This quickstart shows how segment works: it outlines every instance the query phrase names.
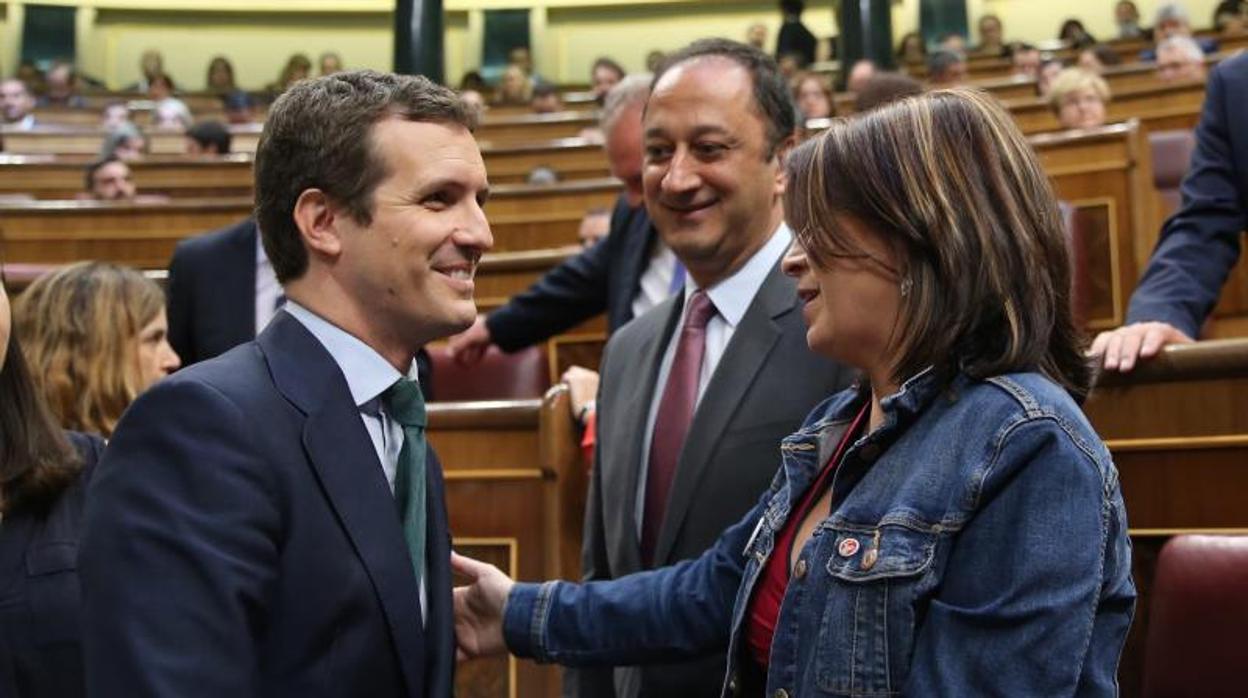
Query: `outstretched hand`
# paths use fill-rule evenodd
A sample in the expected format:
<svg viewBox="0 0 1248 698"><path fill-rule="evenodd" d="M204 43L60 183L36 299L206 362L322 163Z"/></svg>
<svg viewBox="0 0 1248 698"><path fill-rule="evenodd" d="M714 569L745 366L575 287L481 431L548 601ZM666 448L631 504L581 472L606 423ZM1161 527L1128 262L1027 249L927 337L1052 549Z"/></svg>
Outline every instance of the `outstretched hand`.
<svg viewBox="0 0 1248 698"><path fill-rule="evenodd" d="M1131 371L1139 359L1148 359L1158 354L1163 347L1171 344L1190 343L1194 340L1178 329L1166 323L1160 322L1142 322L1123 326L1111 331L1102 332L1095 338L1088 354L1102 357L1104 369L1108 371L1119 371L1125 373Z"/></svg>
<svg viewBox="0 0 1248 698"><path fill-rule="evenodd" d="M480 362L492 342L491 334L485 320L485 316L478 316L473 325L463 332L448 339L448 347L450 355L455 362L464 367L471 367Z"/></svg>
<svg viewBox="0 0 1248 698"><path fill-rule="evenodd" d="M451 565L453 572L469 578L471 585L454 588L454 624L457 643L457 659L461 661L468 659L502 654L507 650L503 637L503 614L506 602L514 582L493 565L451 552Z"/></svg>

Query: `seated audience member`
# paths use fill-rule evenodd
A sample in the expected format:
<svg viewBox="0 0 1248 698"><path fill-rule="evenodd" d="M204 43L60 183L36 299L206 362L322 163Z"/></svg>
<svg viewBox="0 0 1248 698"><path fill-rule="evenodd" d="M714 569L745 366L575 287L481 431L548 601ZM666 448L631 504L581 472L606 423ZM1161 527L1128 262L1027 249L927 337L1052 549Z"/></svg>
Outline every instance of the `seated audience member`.
<svg viewBox="0 0 1248 698"><path fill-rule="evenodd" d="M934 52L928 56L927 61L929 83L933 87L949 87L967 83L968 71L966 60L963 54L943 49Z"/></svg>
<svg viewBox="0 0 1248 698"><path fill-rule="evenodd" d="M473 70L465 73L461 78L459 86L459 90L474 90L481 93L485 93L489 91L489 86L479 71Z"/></svg>
<svg viewBox="0 0 1248 698"><path fill-rule="evenodd" d="M56 554L77 549L85 489L104 445L99 437L62 431L36 387L16 334L12 330L12 315L5 289L0 281L0 521L0 586L4 600L0 605L0 695L13 698L80 698L86 696L79 626L80 598L75 556Z"/></svg>
<svg viewBox="0 0 1248 698"><path fill-rule="evenodd" d="M855 93L862 89L878 71L875 62L868 59L860 59L853 64L849 73L846 83L846 91Z"/></svg>
<svg viewBox="0 0 1248 698"><path fill-rule="evenodd" d="M231 135L228 129L218 121L204 121L195 125L186 132L186 154L191 156L212 155L224 155L230 153Z"/></svg>
<svg viewBox="0 0 1248 698"><path fill-rule="evenodd" d="M345 70L340 56L338 53L330 51L321 54L318 61L320 74L322 76L331 75Z"/></svg>
<svg viewBox="0 0 1248 698"><path fill-rule="evenodd" d="M1219 32L1225 34L1237 34L1248 30L1248 3L1244 0L1223 0L1214 10L1213 27Z"/></svg>
<svg viewBox="0 0 1248 698"><path fill-rule="evenodd" d="M148 49L141 54L139 66L140 70L140 80L127 86L124 90L128 92L148 93L152 82L158 78L165 78L171 86L172 81L164 70L163 65L163 56L158 50Z"/></svg>
<svg viewBox="0 0 1248 698"><path fill-rule="evenodd" d="M302 53L297 53L290 56L279 74L277 81L268 86L267 91L274 96L282 94L297 81L309 78L312 65L308 56Z"/></svg>
<svg viewBox="0 0 1248 698"><path fill-rule="evenodd" d="M746 43L751 46L765 53L769 52L766 46L768 31L767 25L761 22L755 22L748 27L746 33Z"/></svg>
<svg viewBox="0 0 1248 698"><path fill-rule="evenodd" d="M654 49L647 52L645 62L647 72L654 73L661 65L666 57L666 53L658 49Z"/></svg>
<svg viewBox="0 0 1248 698"><path fill-rule="evenodd" d="M78 94L78 78L73 66L65 62L57 62L45 73L43 93L37 101L37 106L41 107L56 106L78 109L87 107L87 101L82 95Z"/></svg>
<svg viewBox="0 0 1248 698"><path fill-rule="evenodd" d="M35 100L26 83L14 78L0 80L0 109L2 113L4 126L11 129L28 130L35 128L37 124L33 111L35 107Z"/></svg>
<svg viewBox="0 0 1248 698"><path fill-rule="evenodd" d="M965 57L967 48L966 38L961 34L956 32L950 32L942 35L938 40L937 45L940 50L955 52Z"/></svg>
<svg viewBox="0 0 1248 698"><path fill-rule="evenodd" d="M1038 71L1036 85L1037 95L1041 97L1046 97L1050 90L1053 82L1059 73L1064 69L1064 65L1059 59L1049 57L1043 60Z"/></svg>
<svg viewBox="0 0 1248 698"><path fill-rule="evenodd" d="M626 72L622 66L610 58L600 57L594 61L591 70L591 88L600 105L608 91L626 77Z"/></svg>
<svg viewBox="0 0 1248 698"><path fill-rule="evenodd" d="M994 14L988 14L981 17L978 22L978 29L980 42L974 51L978 54L995 57L1004 57L1010 52L1004 41L1003 25L999 17Z"/></svg>
<svg viewBox="0 0 1248 698"><path fill-rule="evenodd" d="M903 64L917 64L924 63L926 59L926 49L921 35L917 32L909 32L903 36L898 45L896 52L896 56L899 62Z"/></svg>
<svg viewBox="0 0 1248 698"><path fill-rule="evenodd" d="M157 284L134 269L104 262L79 262L50 272L32 282L15 303L15 325L40 392L63 428L109 436L128 405L142 392L180 366L179 358L168 343L164 293Z"/></svg>
<svg viewBox="0 0 1248 698"><path fill-rule="evenodd" d="M152 129L168 131L186 131L192 124L193 118L189 107L180 99L169 97L158 102L153 110L152 119Z"/></svg>
<svg viewBox="0 0 1248 698"><path fill-rule="evenodd" d="M1115 4L1115 22L1119 39L1130 39L1145 38L1148 33L1139 25L1140 15L1137 5L1131 0L1121 0Z"/></svg>
<svg viewBox="0 0 1248 698"><path fill-rule="evenodd" d="M480 91L473 89L465 89L460 91L459 95L461 100L470 108L479 120L488 108L484 97Z"/></svg>
<svg viewBox="0 0 1248 698"><path fill-rule="evenodd" d="M503 71L495 97L495 103L502 105L525 105L529 104L534 87L530 79L521 67L516 65L509 65Z"/></svg>
<svg viewBox="0 0 1248 698"><path fill-rule="evenodd" d="M159 102L172 98L177 88L172 79L168 76L163 74L154 77L148 82L148 86L146 92L146 98L152 101Z"/></svg>
<svg viewBox="0 0 1248 698"><path fill-rule="evenodd" d="M546 114L561 111L563 107L560 94L557 87L548 83L540 83L533 88L529 102L531 110L538 114Z"/></svg>
<svg viewBox="0 0 1248 698"><path fill-rule="evenodd" d="M1151 258L1131 298L1124 327L1097 335L1090 352L1102 356L1105 370L1131 371L1139 359L1153 358L1166 344L1189 342L1199 337L1202 325L1217 302L1222 287L1240 257L1243 231L1248 230L1248 131L1243 128L1242 115L1248 114L1248 53L1221 61L1209 77L1191 165L1181 184L1182 203L1178 211L1166 221Z"/></svg>
<svg viewBox="0 0 1248 698"><path fill-rule="evenodd" d="M33 91L35 87L41 85L43 80L43 74L33 61L27 58L21 60L13 77L20 81Z"/></svg>
<svg viewBox="0 0 1248 698"><path fill-rule="evenodd" d="M555 184L559 182L559 175L553 168L546 166L538 166L531 169L526 176L526 183L530 185L546 186Z"/></svg>
<svg viewBox="0 0 1248 698"><path fill-rule="evenodd" d="M508 52L508 64L518 67L527 77L533 77L533 65L532 54L529 48L523 45L519 45L511 48Z"/></svg>
<svg viewBox="0 0 1248 698"><path fill-rule="evenodd" d="M130 167L121 159L115 155L100 159L88 165L85 175L85 183L87 192L93 199L105 201L133 200L137 194Z"/></svg>
<svg viewBox="0 0 1248 698"><path fill-rule="evenodd" d="M834 117L835 113L834 95L830 84L825 77L817 73L805 73L798 76L794 84L794 96L798 109L804 120Z"/></svg>
<svg viewBox="0 0 1248 698"><path fill-rule="evenodd" d="M1019 43L1014 46L1011 55L1011 60L1014 77L1038 80L1042 59L1041 52L1033 45L1025 43Z"/></svg>
<svg viewBox="0 0 1248 698"><path fill-rule="evenodd" d="M804 65L801 56L795 53L788 53L779 56L777 60L778 68L780 73L786 80L791 82L803 69Z"/></svg>
<svg viewBox="0 0 1248 698"><path fill-rule="evenodd" d="M1106 105L1111 97L1108 85L1102 77L1080 68L1069 68L1060 72L1053 81L1047 97L1050 107L1057 116L1063 128L1069 129L1082 128L1090 128L1103 125L1106 119Z"/></svg>
<svg viewBox="0 0 1248 698"><path fill-rule="evenodd" d="M782 268L796 280L811 350L861 369L863 381L816 406L800 429L782 441L783 461L768 492L705 552L689 561L607 581L516 584L495 567L453 554L451 566L471 583L455 590L459 650L468 658L503 653L581 667L642 665L728 651L723 690L724 695L772 696L847 695L974 696L1112 695L1135 601L1126 513L1112 457L1079 408L1093 380L1069 306L1069 264L1065 232L1045 171L1010 117L989 97L969 91L942 91L888 105L868 117L840 120L786 157L785 217L798 232Z"/></svg>
<svg viewBox="0 0 1248 698"><path fill-rule="evenodd" d="M1064 43L1068 47L1080 48L1096 44L1095 39L1085 28L1081 21L1077 19L1072 18L1064 21L1059 31L1058 39Z"/></svg>
<svg viewBox="0 0 1248 698"><path fill-rule="evenodd" d="M222 95L229 94L237 89L232 63L225 56L214 56L208 66L205 85L207 91Z"/></svg>
<svg viewBox="0 0 1248 698"><path fill-rule="evenodd" d="M1199 45L1192 38L1184 36L1173 36L1160 42L1157 47L1156 56L1157 75L1163 82L1174 82L1192 80L1203 80L1206 74L1205 57Z"/></svg>
<svg viewBox="0 0 1248 698"><path fill-rule="evenodd" d="M131 121L131 113L126 103L118 101L109 103L102 109L101 116L100 128L105 131L110 132L123 126Z"/></svg>
<svg viewBox="0 0 1248 698"><path fill-rule="evenodd" d="M1190 38L1205 55L1217 52L1219 46L1215 40L1193 37L1188 13L1185 7L1179 3L1165 3L1157 9L1153 30L1153 35L1157 45L1155 49L1149 49L1141 52L1139 60L1146 61L1160 60L1160 45L1170 38Z"/></svg>
<svg viewBox="0 0 1248 698"><path fill-rule="evenodd" d="M857 93L855 101L855 113L862 114L884 105L904 98L922 94L923 88L921 83L907 75L895 72L882 72L875 75L867 84L862 91Z"/></svg>
<svg viewBox="0 0 1248 698"><path fill-rule="evenodd" d="M99 156L100 160L114 158L126 161L140 159L146 154L148 145L147 140L137 126L130 122L126 122L114 128L105 135Z"/></svg>
<svg viewBox="0 0 1248 698"><path fill-rule="evenodd" d="M605 207L595 207L585 214L578 228L578 239L583 248L588 249L609 235L611 220L611 210Z"/></svg>
<svg viewBox="0 0 1248 698"><path fill-rule="evenodd" d="M815 61L818 41L814 34L803 24L801 16L805 8L805 2L801 0L780 0L779 4L782 15L782 22L778 32L776 50L777 57L782 58L788 54L797 57L799 70L804 70Z"/></svg>
<svg viewBox="0 0 1248 698"><path fill-rule="evenodd" d="M231 124L243 124L252 123L254 119L254 99L246 91L236 90L227 95L222 99L227 122Z"/></svg>
<svg viewBox="0 0 1248 698"><path fill-rule="evenodd" d="M1079 67L1098 75L1103 75L1106 68L1122 65L1122 56L1111 47L1105 44L1098 45L1084 49L1079 54L1077 63Z"/></svg>

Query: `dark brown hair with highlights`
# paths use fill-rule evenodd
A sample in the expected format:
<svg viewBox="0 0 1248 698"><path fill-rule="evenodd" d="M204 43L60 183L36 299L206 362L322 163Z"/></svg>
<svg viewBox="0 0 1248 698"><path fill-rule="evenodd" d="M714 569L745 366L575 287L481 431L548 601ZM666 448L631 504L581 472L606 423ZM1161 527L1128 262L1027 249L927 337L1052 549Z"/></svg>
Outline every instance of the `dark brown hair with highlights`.
<svg viewBox="0 0 1248 698"><path fill-rule="evenodd" d="M993 98L972 90L940 90L896 102L851 118L834 120L827 131L796 149L787 160L786 218L815 266L826 268L834 256L861 255L837 221L848 216L883 237L897 252L901 277L909 279L894 340L893 377L900 383L931 365L948 381L960 370L979 378L1019 371L1040 371L1081 401L1089 391L1092 369L1083 352L1084 338L1075 326L1070 305L1070 268L1066 238L1054 193L1031 147Z"/></svg>

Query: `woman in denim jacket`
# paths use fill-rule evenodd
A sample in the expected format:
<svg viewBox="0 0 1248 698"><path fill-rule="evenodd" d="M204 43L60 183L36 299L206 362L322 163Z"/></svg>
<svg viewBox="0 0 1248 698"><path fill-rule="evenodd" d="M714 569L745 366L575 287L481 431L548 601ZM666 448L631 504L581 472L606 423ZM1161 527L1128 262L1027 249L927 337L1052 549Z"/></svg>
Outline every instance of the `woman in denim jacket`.
<svg viewBox="0 0 1248 698"><path fill-rule="evenodd" d="M1090 367L1071 317L1066 239L1052 190L1033 152L1000 106L975 91L931 92L833 125L789 156L786 219L800 233L783 266L798 282L811 349L862 369L863 383L822 403L781 447L782 467L755 509L698 559L608 582L514 584L495 568L455 555L455 567L476 582L456 591L457 635L465 657L502 652L570 665L642 663L728 650L728 675L722 678L725 695L958 696L1115 695L1116 670L1135 602L1124 506L1110 454L1078 408L1090 385Z"/></svg>

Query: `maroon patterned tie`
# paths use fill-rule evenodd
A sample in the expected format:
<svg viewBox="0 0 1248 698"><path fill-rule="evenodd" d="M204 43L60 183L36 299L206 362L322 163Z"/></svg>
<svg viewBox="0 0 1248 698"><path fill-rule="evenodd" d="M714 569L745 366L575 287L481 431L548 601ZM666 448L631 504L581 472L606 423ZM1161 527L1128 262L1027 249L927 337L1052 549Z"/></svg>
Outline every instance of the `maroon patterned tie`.
<svg viewBox="0 0 1248 698"><path fill-rule="evenodd" d="M697 290L690 298L677 346L655 421L650 450L645 495L641 542L641 556L646 567L652 566L658 534L663 521L672 482L695 407L705 345L707 324L716 313L715 306L703 290Z"/></svg>

